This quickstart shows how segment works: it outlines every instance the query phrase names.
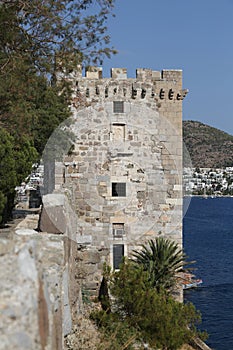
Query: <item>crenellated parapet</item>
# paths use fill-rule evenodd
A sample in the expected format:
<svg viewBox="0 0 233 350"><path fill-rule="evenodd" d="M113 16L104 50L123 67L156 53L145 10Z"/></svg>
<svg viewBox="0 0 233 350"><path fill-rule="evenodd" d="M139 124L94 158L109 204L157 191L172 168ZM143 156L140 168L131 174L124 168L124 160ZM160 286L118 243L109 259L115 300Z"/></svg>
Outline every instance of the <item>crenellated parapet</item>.
<svg viewBox="0 0 233 350"><path fill-rule="evenodd" d="M151 108L155 109L168 119L179 129L181 129L182 111L182 102L189 90L182 88L182 70L166 69L159 71L143 68L136 69L136 74L134 78L128 77L126 68L111 68L110 77L103 77L102 67L95 67L91 66L85 69L84 75L81 66L76 69L78 70L62 75L73 84L73 93L72 106L75 110L98 102L124 101L126 102L147 104ZM62 76L60 71L60 78Z"/></svg>
<svg viewBox="0 0 233 350"><path fill-rule="evenodd" d="M104 78L102 72L102 67L95 67L91 66L86 69L84 77L80 66L75 72L70 73L65 77L73 83L73 95L74 99L81 95L85 98L86 102L90 102L98 100L102 100L120 98L120 96L124 100L147 100L151 102L154 100L157 101L182 101L188 93L188 89L182 89L182 70L167 70L157 71L149 69L140 68L136 70L136 78L128 78L126 68L112 68L110 78Z"/></svg>

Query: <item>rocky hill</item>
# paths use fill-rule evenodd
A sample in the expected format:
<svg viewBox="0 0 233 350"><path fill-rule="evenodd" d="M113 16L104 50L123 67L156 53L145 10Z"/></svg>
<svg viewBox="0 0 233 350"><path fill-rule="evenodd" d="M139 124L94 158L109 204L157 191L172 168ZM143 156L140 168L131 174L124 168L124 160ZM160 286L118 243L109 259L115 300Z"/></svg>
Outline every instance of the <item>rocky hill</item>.
<svg viewBox="0 0 233 350"><path fill-rule="evenodd" d="M212 168L218 168L230 166L233 166L233 136L227 133L215 128L197 121L183 121L183 139L191 158L193 167Z"/></svg>

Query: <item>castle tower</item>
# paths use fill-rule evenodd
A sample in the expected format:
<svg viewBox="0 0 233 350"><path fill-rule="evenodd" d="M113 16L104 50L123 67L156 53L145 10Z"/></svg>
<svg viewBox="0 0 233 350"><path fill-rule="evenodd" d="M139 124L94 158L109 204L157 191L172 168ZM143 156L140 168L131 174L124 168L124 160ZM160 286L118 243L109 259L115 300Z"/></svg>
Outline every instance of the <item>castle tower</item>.
<svg viewBox="0 0 233 350"><path fill-rule="evenodd" d="M102 68L90 67L83 78L81 70L71 73L66 78L72 82L73 91L72 108L73 119L69 126L75 140L72 151L57 166L55 184L55 191L72 191L72 199L77 217L76 239L79 244L84 244L99 252L99 262L107 261L113 268L118 268L122 257L130 254L133 249L138 249L143 244L159 235L176 240L182 247L182 102L188 91L182 88L182 70L171 70L155 71L148 69L137 69L135 78L127 78L127 71L123 68L112 68L110 78L102 78ZM102 271L96 271L94 279L98 280Z"/></svg>

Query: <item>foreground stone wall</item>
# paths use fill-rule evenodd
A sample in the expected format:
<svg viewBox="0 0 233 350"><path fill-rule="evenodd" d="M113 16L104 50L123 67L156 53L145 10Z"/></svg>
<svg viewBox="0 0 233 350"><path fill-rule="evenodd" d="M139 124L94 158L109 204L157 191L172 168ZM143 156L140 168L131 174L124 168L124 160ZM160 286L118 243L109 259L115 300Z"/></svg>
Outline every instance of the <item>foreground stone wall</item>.
<svg viewBox="0 0 233 350"><path fill-rule="evenodd" d="M61 194L45 195L43 208L40 214L28 214L25 219L17 219L15 223L0 231L0 345L1 350L9 349L42 350L59 350L67 348L65 338L69 339L69 343L73 343L72 337L67 338L81 321L88 323L84 316L83 300L89 302L99 288L99 279L94 278L96 271L102 271L102 258L105 252L96 250L82 242L78 245L74 238L77 232L76 221L66 196ZM86 329L85 336L86 342L95 335L94 328L92 334ZM57 218L57 227L51 220L52 215ZM62 232L60 223L65 219L64 232Z"/></svg>
<svg viewBox="0 0 233 350"><path fill-rule="evenodd" d="M51 350L64 348L64 337L70 333L77 317L82 311L81 281L76 278L76 262L77 244L66 235L43 232L38 232L39 215L28 215L25 219L12 227L2 229L0 235L0 327L1 331L0 340L0 350L10 349ZM68 222L72 222L69 218L69 205L63 205L66 201L59 196L55 201L54 196L50 201L50 209L54 201L53 211L60 217L63 212ZM67 222L67 231L70 226Z"/></svg>
<svg viewBox="0 0 233 350"><path fill-rule="evenodd" d="M64 243L59 237L52 235L43 235L31 229L16 228L15 232L10 233L4 237L4 232L1 236L1 252L0 261L1 267L0 272L1 294L1 334L0 349L48 349L62 349L62 338L65 331L61 322L62 314L62 306L64 303L62 295L63 288L62 283L64 271Z"/></svg>

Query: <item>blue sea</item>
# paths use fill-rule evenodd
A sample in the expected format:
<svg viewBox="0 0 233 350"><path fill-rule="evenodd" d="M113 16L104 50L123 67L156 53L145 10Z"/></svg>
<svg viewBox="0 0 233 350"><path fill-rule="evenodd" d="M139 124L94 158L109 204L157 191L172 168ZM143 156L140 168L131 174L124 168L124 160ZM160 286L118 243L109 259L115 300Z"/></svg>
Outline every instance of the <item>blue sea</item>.
<svg viewBox="0 0 233 350"><path fill-rule="evenodd" d="M202 314L202 322L199 328L208 332L209 336L206 342L213 350L233 350L233 198L222 197L218 198L210 198L206 199L198 197L193 197L184 218L183 224L184 236L184 251L188 255L190 260L195 260L195 275L203 280L202 286L191 290L185 291L185 301L191 301Z"/></svg>

